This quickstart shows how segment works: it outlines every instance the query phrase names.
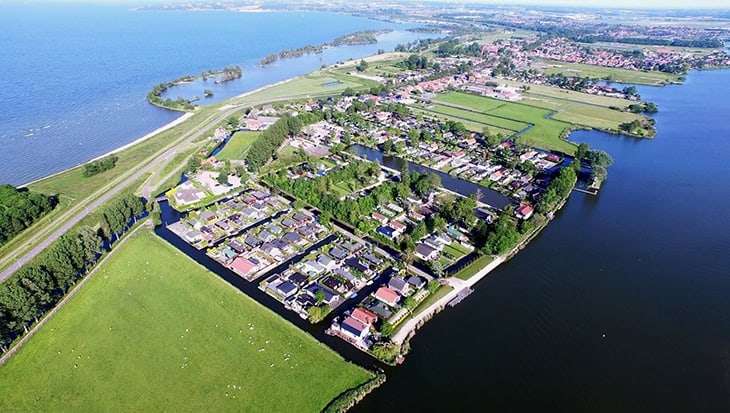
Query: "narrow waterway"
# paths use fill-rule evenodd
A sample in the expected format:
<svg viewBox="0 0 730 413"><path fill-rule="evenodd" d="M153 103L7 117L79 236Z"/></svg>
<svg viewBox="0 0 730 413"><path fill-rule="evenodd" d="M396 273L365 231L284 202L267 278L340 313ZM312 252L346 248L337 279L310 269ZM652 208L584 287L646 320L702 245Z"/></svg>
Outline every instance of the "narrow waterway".
<svg viewBox="0 0 730 413"><path fill-rule="evenodd" d="M354 149L356 154L371 161L376 161L386 167L399 171L402 167L404 162L406 162L410 171L436 173L441 179L442 186L447 189L465 196L469 196L477 193L477 191L481 192L481 202L488 204L494 208L501 209L510 204L510 199L504 195L496 191L457 177L455 177L441 171L427 167L393 156L385 155L381 151L358 144L353 144L350 148Z"/></svg>
<svg viewBox="0 0 730 413"><path fill-rule="evenodd" d="M586 131L575 132L570 138L610 152L615 162L598 197L576 193L540 236L514 258L479 283L474 293L456 308L444 311L421 329L412 342L413 349L402 366L389 372L387 383L365 399L352 411L452 411L665 412L730 411L730 213L730 126L727 115L730 111L730 70L691 73L685 85L661 88L639 87L642 98L658 103L660 111L656 116L658 132L655 140L642 140Z"/></svg>

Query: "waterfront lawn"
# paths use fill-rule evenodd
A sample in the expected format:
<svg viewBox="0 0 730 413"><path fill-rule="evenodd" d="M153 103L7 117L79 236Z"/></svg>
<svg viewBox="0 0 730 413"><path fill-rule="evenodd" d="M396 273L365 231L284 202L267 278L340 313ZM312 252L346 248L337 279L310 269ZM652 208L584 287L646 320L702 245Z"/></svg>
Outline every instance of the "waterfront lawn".
<svg viewBox="0 0 730 413"><path fill-rule="evenodd" d="M545 70L545 74L550 74L561 73L567 76L576 76L592 78L605 79L610 78L613 82L650 85L661 85L680 82L680 76L656 71L641 71L606 67L576 63L570 63L548 60L543 63L548 66Z"/></svg>
<svg viewBox="0 0 730 413"><path fill-rule="evenodd" d="M338 394L367 380L371 374L346 362L330 349L241 293L144 228L131 237L67 305L63 308L6 364L0 367L0 411L112 411L121 408L131 411L319 411Z"/></svg>
<svg viewBox="0 0 730 413"><path fill-rule="evenodd" d="M410 317L415 317L421 312L428 308L446 295L453 290L453 287L446 285L441 285L435 292L431 294L420 303L413 311Z"/></svg>
<svg viewBox="0 0 730 413"><path fill-rule="evenodd" d="M239 131L234 134L222 150L218 154L216 158L220 160L242 160L253 143L258 139L260 132L248 131Z"/></svg>
<svg viewBox="0 0 730 413"><path fill-rule="evenodd" d="M473 262L456 274L456 277L463 280L467 280L473 276L482 269L493 261L493 257L489 255L485 255L478 258Z"/></svg>

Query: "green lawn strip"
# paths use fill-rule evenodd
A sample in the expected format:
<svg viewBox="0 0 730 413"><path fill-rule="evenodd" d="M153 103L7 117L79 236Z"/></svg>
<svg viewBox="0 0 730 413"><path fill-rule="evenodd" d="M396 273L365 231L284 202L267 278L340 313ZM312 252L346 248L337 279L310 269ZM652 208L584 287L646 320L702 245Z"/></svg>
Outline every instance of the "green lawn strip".
<svg viewBox="0 0 730 413"><path fill-rule="evenodd" d="M550 66L545 69L545 74L550 74L561 73L567 76L575 76L604 79L609 75L616 82L637 84L654 85L661 85L673 82L679 82L679 76L657 71L643 71L606 67L576 63L568 63L564 62L547 60L544 64Z"/></svg>
<svg viewBox="0 0 730 413"><path fill-rule="evenodd" d="M467 280L473 276L487 265L493 261L493 257L489 255L485 255L480 257L473 262L468 266L456 274L456 277L463 280Z"/></svg>
<svg viewBox="0 0 730 413"><path fill-rule="evenodd" d="M444 247L443 252L449 255L454 259L458 259L465 255L465 252L461 249L457 248L452 245L456 244L454 243L451 244Z"/></svg>
<svg viewBox="0 0 730 413"><path fill-rule="evenodd" d="M505 102L495 99L487 99L473 94L451 91L438 96L433 100L459 105L465 106L484 112L501 106Z"/></svg>
<svg viewBox="0 0 730 413"><path fill-rule="evenodd" d="M366 381L371 375L358 367L344 361L335 353L275 314L239 292L151 233L143 229L126 242L83 289L63 308L6 364L0 367L0 411L114 411L121 406L130 411L318 411L339 394Z"/></svg>
<svg viewBox="0 0 730 413"><path fill-rule="evenodd" d="M258 139L260 132L248 131L239 131L234 134L222 150L217 154L216 158L220 160L231 160L235 159L239 160L244 159L244 157L253 143Z"/></svg>
<svg viewBox="0 0 730 413"><path fill-rule="evenodd" d="M453 290L453 287L446 285L441 285L435 292L431 294L425 299L415 308L410 317L414 317L416 316L443 297L451 291Z"/></svg>

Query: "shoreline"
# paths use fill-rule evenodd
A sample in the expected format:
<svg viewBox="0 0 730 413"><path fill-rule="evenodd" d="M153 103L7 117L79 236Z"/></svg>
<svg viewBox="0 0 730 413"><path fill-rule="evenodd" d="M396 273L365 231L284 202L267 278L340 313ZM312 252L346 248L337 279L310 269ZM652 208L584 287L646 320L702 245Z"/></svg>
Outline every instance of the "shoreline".
<svg viewBox="0 0 730 413"><path fill-rule="evenodd" d="M194 115L194 112L187 112L174 120L128 143L116 148L96 157L90 159L86 161L46 176L41 177L17 186L19 188L24 188L41 181L64 173L76 168L87 163L95 161L110 155L129 148L153 137L160 133L179 125Z"/></svg>

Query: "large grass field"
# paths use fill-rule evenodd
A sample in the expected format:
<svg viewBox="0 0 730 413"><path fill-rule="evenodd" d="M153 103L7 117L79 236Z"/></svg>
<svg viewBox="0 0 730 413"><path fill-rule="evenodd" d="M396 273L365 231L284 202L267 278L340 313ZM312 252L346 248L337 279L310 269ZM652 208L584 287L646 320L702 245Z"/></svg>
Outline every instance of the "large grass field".
<svg viewBox="0 0 730 413"><path fill-rule="evenodd" d="M412 105L411 110L417 114L421 114L425 117L457 121L462 123L466 128L468 130L481 133L485 127L490 129L490 133L500 133L505 136L511 136L515 131L495 127L492 125L470 120L459 116L449 115L431 110L422 109ZM458 113L457 111L452 113Z"/></svg>
<svg viewBox="0 0 730 413"><path fill-rule="evenodd" d="M561 73L567 76L575 76L604 79L610 78L613 82L650 85L661 85L680 82L680 76L670 74L657 71L639 71L575 63L569 63L549 60L544 62L546 74L550 74Z"/></svg>
<svg viewBox="0 0 730 413"><path fill-rule="evenodd" d="M572 128L572 123L547 118L552 114L553 110L521 103L510 102L459 92L450 92L437 96L433 100L469 108L481 113L470 112L465 110L460 111L477 116L486 116L492 119L498 119L514 123L513 127L533 125L533 127L516 137L517 142L548 150L555 150L569 154L573 154L576 148L574 144L560 138L561 133L566 129ZM459 110L455 108L448 108L452 110Z"/></svg>
<svg viewBox="0 0 730 413"><path fill-rule="evenodd" d="M12 358L0 368L0 411L228 411L317 412L344 390L361 384L371 376L368 372L343 360L330 349L233 288L144 228L129 239L82 290L62 309Z"/></svg>
<svg viewBox="0 0 730 413"><path fill-rule="evenodd" d="M247 131L240 131L233 134L231 138L220 153L215 157L220 160L239 160L243 159L251 146L258 138L261 132Z"/></svg>

